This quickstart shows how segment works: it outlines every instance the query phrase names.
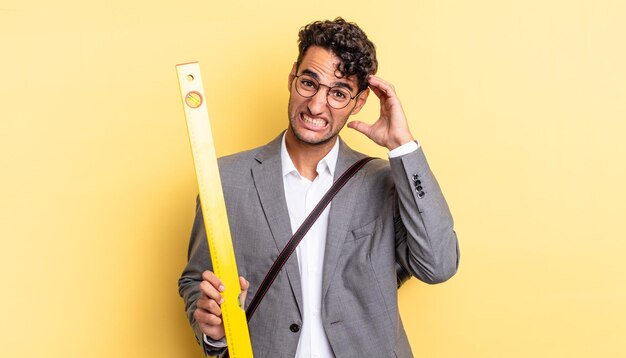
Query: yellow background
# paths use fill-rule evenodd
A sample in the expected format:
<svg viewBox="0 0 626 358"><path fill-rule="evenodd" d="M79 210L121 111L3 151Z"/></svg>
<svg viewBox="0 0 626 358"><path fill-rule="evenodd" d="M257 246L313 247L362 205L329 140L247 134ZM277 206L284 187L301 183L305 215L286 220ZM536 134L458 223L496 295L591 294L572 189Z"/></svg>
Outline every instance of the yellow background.
<svg viewBox="0 0 626 358"><path fill-rule="evenodd" d="M185 318L176 283L185 261L197 190L174 64L199 60L220 156L266 143L286 126L287 76L296 55L296 31L311 20L343 16L360 24L378 46L381 76L395 84L415 135L421 142L452 209L462 250L460 272L448 283L432 287L413 280L400 290L401 310L414 352L422 357L625 357L626 306L625 220L626 40L626 3L618 0L436 1L323 1L300 3L289 1L216 1L155 2L144 0L81 1L3 0L0 4L0 298L0 357L201 357ZM354 148L384 157L385 152L347 128L342 135ZM357 118L371 122L379 107L374 96Z"/></svg>

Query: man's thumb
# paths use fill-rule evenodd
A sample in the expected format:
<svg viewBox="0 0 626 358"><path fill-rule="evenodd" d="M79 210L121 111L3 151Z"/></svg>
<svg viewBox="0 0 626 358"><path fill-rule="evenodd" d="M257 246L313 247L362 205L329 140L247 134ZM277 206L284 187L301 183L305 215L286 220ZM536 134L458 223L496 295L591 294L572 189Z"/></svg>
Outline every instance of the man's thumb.
<svg viewBox="0 0 626 358"><path fill-rule="evenodd" d="M244 277L240 276L239 278L240 282L240 287L242 291L239 297L240 301L240 305L244 310L245 308L244 306L246 301L247 291L249 287L249 283Z"/></svg>
<svg viewBox="0 0 626 358"><path fill-rule="evenodd" d="M347 125L348 127L356 130L369 137L370 125L360 121L355 120L350 122Z"/></svg>

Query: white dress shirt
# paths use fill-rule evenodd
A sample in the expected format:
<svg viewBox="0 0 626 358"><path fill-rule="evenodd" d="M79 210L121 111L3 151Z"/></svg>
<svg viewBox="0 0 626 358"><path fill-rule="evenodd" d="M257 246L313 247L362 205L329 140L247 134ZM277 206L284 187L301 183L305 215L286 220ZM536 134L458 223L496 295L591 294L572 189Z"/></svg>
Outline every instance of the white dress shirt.
<svg viewBox="0 0 626 358"><path fill-rule="evenodd" d="M295 358L311 358L334 357L324 330L320 314L321 309L322 271L330 208L329 204L296 248L302 289L302 325ZM332 185L334 173L339 151L338 139L331 150L317 165L317 175L313 181L301 176L294 165L286 149L284 135L281 146L281 154L283 181L286 200L291 224L292 232L296 232L305 219Z"/></svg>
<svg viewBox="0 0 626 358"><path fill-rule="evenodd" d="M321 316L322 271L331 202L326 208L296 248L300 274L303 304L302 311L303 315L299 341L295 358L321 358L334 357L323 327ZM331 150L318 164L316 169L317 177L312 181L300 175L287 152L284 134L281 146L281 155L283 182L292 231L296 232L302 223L333 184L334 173L339 151L339 139ZM394 157L409 153L417 149L419 145L415 142L410 142L390 152L389 156Z"/></svg>

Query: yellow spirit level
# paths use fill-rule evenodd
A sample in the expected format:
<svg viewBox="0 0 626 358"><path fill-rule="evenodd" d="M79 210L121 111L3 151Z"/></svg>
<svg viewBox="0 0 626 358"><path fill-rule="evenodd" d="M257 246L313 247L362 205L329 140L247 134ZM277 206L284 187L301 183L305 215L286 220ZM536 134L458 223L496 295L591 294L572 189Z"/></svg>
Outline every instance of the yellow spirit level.
<svg viewBox="0 0 626 358"><path fill-rule="evenodd" d="M228 221L216 156L200 71L199 64L195 62L176 66L183 103L199 189L199 194L210 253L214 272L223 282L225 289L222 295L225 301L221 305L222 316L230 357L237 358L253 358L252 350L245 313L239 302L240 288L239 279Z"/></svg>

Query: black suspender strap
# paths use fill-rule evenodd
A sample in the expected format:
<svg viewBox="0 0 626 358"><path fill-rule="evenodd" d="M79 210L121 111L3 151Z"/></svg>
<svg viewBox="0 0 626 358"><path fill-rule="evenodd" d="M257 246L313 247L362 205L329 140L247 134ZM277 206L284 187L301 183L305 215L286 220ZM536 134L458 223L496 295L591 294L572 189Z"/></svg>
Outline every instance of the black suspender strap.
<svg viewBox="0 0 626 358"><path fill-rule="evenodd" d="M344 186L365 164L375 158L367 157L356 162L349 168L337 179L300 226L280 253L263 280L246 311L247 320L250 321L259 304L274 281L276 277L303 238L335 196Z"/></svg>

